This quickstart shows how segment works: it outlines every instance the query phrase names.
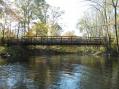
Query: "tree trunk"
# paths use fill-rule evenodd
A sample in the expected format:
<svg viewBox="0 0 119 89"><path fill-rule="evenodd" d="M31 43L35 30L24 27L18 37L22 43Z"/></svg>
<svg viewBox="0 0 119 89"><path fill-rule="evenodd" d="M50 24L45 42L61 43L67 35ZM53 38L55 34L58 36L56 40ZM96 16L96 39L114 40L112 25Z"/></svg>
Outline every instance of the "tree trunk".
<svg viewBox="0 0 119 89"><path fill-rule="evenodd" d="M20 27L20 23L18 23L18 27L17 34L17 38L19 38L19 33Z"/></svg>
<svg viewBox="0 0 119 89"><path fill-rule="evenodd" d="M117 51L118 52L119 52L118 41L118 37L117 24L117 6L114 6L115 14L115 29L116 39Z"/></svg>

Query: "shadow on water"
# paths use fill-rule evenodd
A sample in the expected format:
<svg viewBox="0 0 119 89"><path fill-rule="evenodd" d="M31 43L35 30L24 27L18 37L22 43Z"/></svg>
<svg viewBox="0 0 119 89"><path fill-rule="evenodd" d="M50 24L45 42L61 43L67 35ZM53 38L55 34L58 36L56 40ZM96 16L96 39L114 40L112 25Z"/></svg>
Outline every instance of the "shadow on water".
<svg viewBox="0 0 119 89"><path fill-rule="evenodd" d="M1 59L0 60L0 89L118 89L119 87L119 62L118 58L111 58L107 59L102 57L84 56L74 55L64 55L48 56L50 55L38 56L30 57L28 62L13 62L15 63L10 62L10 63L5 60Z"/></svg>

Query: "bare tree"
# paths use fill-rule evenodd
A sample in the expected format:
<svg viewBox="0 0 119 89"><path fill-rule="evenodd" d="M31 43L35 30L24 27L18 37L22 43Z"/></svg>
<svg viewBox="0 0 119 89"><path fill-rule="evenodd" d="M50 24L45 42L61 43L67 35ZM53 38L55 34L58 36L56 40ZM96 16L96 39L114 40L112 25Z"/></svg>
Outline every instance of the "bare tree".
<svg viewBox="0 0 119 89"><path fill-rule="evenodd" d="M112 0L113 5L115 13L115 28L116 40L117 48L117 52L119 52L118 37L118 33L117 26L117 10L118 0Z"/></svg>

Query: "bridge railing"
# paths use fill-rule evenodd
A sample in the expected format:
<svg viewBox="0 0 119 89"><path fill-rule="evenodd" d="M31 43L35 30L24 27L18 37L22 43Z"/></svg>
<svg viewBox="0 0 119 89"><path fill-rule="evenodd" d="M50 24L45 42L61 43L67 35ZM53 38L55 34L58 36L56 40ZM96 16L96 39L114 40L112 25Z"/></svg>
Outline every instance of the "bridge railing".
<svg viewBox="0 0 119 89"><path fill-rule="evenodd" d="M36 42L43 44L47 44L45 43L50 44L54 44L52 43L60 44L64 44L62 43L69 44L77 44L75 43L80 44L78 43L83 44L87 44L85 43L89 44L93 43L102 44L105 42L105 38L103 37L90 37L86 38L85 36L85 38L77 36L40 36L34 37L30 36L32 37L26 37L22 38L25 39L23 40L29 43L29 42L38 43Z"/></svg>
<svg viewBox="0 0 119 89"><path fill-rule="evenodd" d="M41 45L64 45L62 44L67 45L79 45L77 44L81 45L79 44L84 45L102 45L106 43L106 38L104 37L90 37L86 38L88 37L83 38L85 37L73 36L24 36L24 37L17 39L19 38L9 38L11 37L4 38L3 43L8 44L19 44L34 45L34 44L38 45L36 44Z"/></svg>

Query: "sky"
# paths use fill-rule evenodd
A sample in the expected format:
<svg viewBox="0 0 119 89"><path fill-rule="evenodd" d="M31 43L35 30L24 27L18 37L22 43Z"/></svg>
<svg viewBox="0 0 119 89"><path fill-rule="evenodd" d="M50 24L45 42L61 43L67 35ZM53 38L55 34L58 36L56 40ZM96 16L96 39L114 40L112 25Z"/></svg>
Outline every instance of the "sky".
<svg viewBox="0 0 119 89"><path fill-rule="evenodd" d="M63 9L64 13L62 16L62 19L58 22L63 24L63 29L65 32L68 31L75 31L76 35L81 35L81 34L77 28L76 27L77 22L78 24L79 19L83 17L84 13L85 12L89 9L89 5L87 1L86 3L84 0L46 0L47 3L51 5L56 7L60 7L62 11Z"/></svg>

